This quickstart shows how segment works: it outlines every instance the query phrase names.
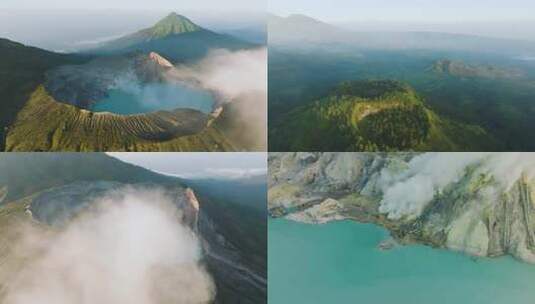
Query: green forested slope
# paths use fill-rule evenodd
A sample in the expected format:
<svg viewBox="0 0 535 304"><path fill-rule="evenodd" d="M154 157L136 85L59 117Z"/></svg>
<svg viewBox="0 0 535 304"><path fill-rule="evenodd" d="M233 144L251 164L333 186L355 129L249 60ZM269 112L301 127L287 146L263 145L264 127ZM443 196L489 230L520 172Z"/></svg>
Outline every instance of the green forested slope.
<svg viewBox="0 0 535 304"><path fill-rule="evenodd" d="M496 141L480 127L467 125L440 117L428 108L421 97L409 86L401 82L386 80L363 80L342 83L327 96L317 101L312 105L299 107L288 114L281 123L275 126L270 134L271 146L278 151L372 151L428 150L445 151L478 151L497 146Z"/></svg>

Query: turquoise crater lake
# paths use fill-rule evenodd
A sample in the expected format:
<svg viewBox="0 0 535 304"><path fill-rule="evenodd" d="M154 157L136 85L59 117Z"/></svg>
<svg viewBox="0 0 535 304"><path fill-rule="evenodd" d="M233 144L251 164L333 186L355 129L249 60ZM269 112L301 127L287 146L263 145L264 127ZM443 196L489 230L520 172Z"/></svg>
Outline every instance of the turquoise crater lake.
<svg viewBox="0 0 535 304"><path fill-rule="evenodd" d="M397 247L388 251L377 250L377 244L388 236L387 231L375 225L349 221L333 222L322 225L311 225L280 219L269 219L268 254L269 258L268 275L268 303L273 304L317 303L408 304L449 304L453 303L472 304L516 304L535 303L535 265L526 264L507 257L492 259L483 258L475 259L462 254L418 245Z"/></svg>
<svg viewBox="0 0 535 304"><path fill-rule="evenodd" d="M194 109L206 113L211 113L215 100L213 96L210 92L190 87L186 85L178 84L152 83L141 86L122 87L109 90L107 97L93 104L91 110L95 112L109 112L117 114L126 115L146 113L163 110L168 111L180 108Z"/></svg>

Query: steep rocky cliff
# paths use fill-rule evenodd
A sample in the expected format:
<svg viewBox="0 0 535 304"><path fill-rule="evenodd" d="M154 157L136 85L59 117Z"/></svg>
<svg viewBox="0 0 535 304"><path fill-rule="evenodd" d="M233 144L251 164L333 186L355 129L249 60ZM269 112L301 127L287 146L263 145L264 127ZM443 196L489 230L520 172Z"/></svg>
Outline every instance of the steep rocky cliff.
<svg viewBox="0 0 535 304"><path fill-rule="evenodd" d="M379 224L388 229L396 240L402 243L420 243L464 252L471 255L495 257L508 254L524 261L535 263L535 180L532 174L535 156L529 153L428 153L424 154L402 153L272 153L269 157L269 181L268 204L272 217L284 216L290 219L312 223L323 223L334 220L348 219Z"/></svg>

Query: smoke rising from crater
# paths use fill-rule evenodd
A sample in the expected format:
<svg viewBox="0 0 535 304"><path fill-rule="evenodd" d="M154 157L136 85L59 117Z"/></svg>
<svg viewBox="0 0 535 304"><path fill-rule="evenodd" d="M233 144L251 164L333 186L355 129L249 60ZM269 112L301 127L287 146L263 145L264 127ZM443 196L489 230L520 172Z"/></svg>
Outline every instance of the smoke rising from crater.
<svg viewBox="0 0 535 304"><path fill-rule="evenodd" d="M260 48L251 50L230 51L221 49L212 51L203 59L193 66L179 66L175 69L169 72L169 78L174 79L192 78L200 82L204 88L220 92L229 101L238 97L244 93L254 91L267 92L267 48Z"/></svg>
<svg viewBox="0 0 535 304"><path fill-rule="evenodd" d="M412 158L407 164L407 169L395 172L387 168L381 172L380 184L383 191L383 198L380 205L379 211L386 214L392 219L399 219L403 217L410 219L418 217L437 192L441 192L445 187L460 180L464 175L468 166L475 165L478 174L491 174L495 180L498 191L508 191L514 183L524 175L527 179L535 178L535 153L425 153Z"/></svg>
<svg viewBox="0 0 535 304"><path fill-rule="evenodd" d="M263 47L255 49L235 51L221 50L215 50L211 52L203 59L193 66L179 66L169 71L168 75L169 81L182 81L186 79L197 81L204 89L215 91L228 105L225 111L233 113L228 122L229 135L248 146L252 146L255 150L264 151L267 144L267 48Z"/></svg>
<svg viewBox="0 0 535 304"><path fill-rule="evenodd" d="M215 292L214 283L200 262L201 252L199 241L193 232L178 220L180 213L164 195L155 191L140 191L132 189L100 199L93 207L76 218L67 226L60 228L46 228L34 223L17 230L18 239L11 254L0 268L0 287L4 288L4 304L52 303L56 304L97 303L165 304L170 303L208 303L213 299Z"/></svg>

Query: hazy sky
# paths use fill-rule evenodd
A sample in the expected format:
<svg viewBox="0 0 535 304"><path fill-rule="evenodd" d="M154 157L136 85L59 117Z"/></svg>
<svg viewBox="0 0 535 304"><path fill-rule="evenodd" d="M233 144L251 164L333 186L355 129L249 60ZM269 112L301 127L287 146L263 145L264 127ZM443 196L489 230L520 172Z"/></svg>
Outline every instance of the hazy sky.
<svg viewBox="0 0 535 304"><path fill-rule="evenodd" d="M224 177L233 178L251 174L265 173L267 166L267 153L190 153L182 152L180 153L107 153L110 155L125 161L154 171L186 177Z"/></svg>
<svg viewBox="0 0 535 304"><path fill-rule="evenodd" d="M329 1L323 0L269 0L268 8L271 13L282 15L297 13L309 15L327 21L402 21L425 22L457 22L480 21L502 21L535 20L535 1L531 0L411 0L333 0Z"/></svg>
<svg viewBox="0 0 535 304"><path fill-rule="evenodd" d="M225 0L223 1L211 0L120 0L29 0L0 0L0 8L19 9L48 9L52 10L63 9L106 9L110 8L119 9L171 9L169 8L185 10L195 9L204 10L223 10L227 11L244 10L260 10L264 11L267 5L265 0Z"/></svg>

